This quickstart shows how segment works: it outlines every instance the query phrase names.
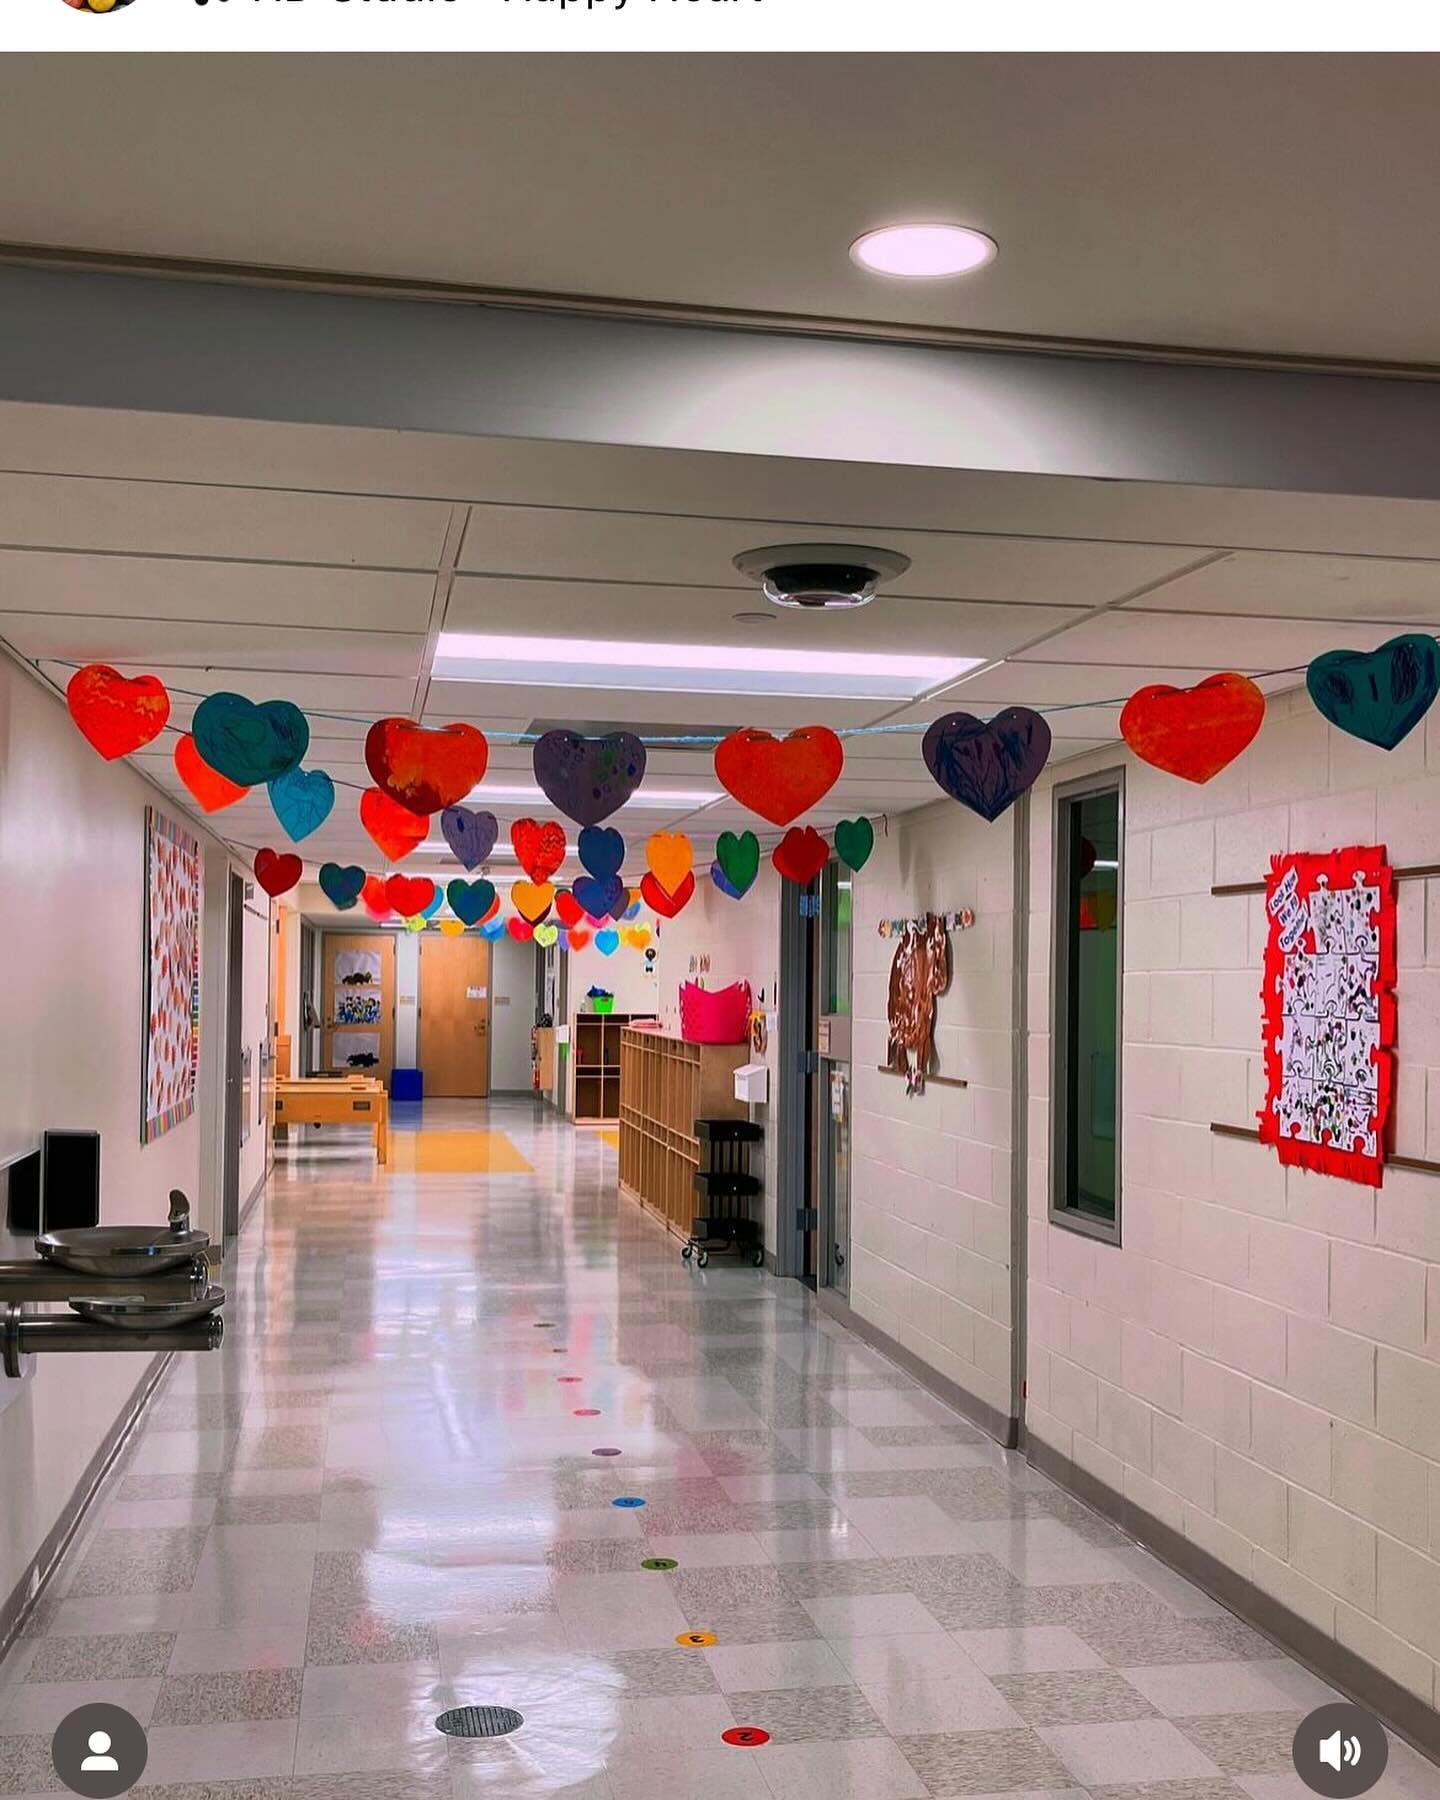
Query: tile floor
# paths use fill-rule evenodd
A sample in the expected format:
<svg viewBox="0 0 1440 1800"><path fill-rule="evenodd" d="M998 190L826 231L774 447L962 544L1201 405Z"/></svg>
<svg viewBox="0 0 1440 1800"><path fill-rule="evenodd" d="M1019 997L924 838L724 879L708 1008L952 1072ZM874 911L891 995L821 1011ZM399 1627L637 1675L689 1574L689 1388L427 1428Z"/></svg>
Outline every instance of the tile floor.
<svg viewBox="0 0 1440 1800"><path fill-rule="evenodd" d="M379 1171L362 1135L305 1133L287 1151L233 1261L224 1351L176 1359L143 1428L0 1678L0 1794L54 1793L49 1733L75 1704L102 1697L127 1706L150 1730L145 1790L167 1800L912 1800L957 1794L1075 1800L1303 1800L1289 1757L1295 1723L1331 1694L1321 1683L955 1415L817 1311L803 1290L717 1259L703 1275L682 1265L673 1239L615 1195L615 1147L515 1101L427 1108L435 1154L417 1137ZM436 1733L435 1714L460 1702L512 1705L526 1720L511 1738L467 1744ZM1397 1743L1381 1794L1440 1800L1440 1772ZM760 1748L730 1747L721 1733L740 1724L771 1734ZM486 1131L477 1174L463 1133Z"/></svg>

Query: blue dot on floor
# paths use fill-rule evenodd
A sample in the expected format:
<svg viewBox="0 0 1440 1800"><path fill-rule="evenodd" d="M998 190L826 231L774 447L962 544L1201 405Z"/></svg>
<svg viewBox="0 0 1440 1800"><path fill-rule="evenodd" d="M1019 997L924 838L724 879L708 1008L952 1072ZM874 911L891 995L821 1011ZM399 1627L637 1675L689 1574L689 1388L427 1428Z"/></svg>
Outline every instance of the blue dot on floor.
<svg viewBox="0 0 1440 1800"><path fill-rule="evenodd" d="M621 1508L636 1508L644 1506L646 1502L643 1498L631 1496L624 1496L613 1499L612 1505Z"/></svg>

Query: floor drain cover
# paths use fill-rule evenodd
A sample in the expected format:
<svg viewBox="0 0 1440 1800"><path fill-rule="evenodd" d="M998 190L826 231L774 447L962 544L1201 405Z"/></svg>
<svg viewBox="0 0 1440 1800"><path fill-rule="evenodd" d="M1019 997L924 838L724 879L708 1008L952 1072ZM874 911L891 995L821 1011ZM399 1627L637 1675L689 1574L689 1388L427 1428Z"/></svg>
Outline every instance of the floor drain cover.
<svg viewBox="0 0 1440 1800"><path fill-rule="evenodd" d="M435 1720L436 1728L444 1734L467 1739L494 1738L512 1733L524 1723L523 1716L512 1709L498 1706L465 1706L445 1711Z"/></svg>

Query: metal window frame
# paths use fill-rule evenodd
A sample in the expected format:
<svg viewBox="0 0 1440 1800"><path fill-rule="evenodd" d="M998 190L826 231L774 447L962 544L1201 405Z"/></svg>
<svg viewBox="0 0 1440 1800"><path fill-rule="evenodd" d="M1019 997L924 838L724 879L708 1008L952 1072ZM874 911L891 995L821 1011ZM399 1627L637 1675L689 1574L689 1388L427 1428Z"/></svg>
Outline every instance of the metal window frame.
<svg viewBox="0 0 1440 1800"><path fill-rule="evenodd" d="M1125 767L1118 766L1061 784L1053 788L1051 821L1053 858L1050 1034L1051 1038L1051 1076L1048 1223L1118 1248L1122 1244L1123 1032L1125 833ZM1063 1191L1069 1159L1068 1103L1070 1060L1068 1021L1072 984L1069 952L1068 907L1071 879L1069 831L1062 829L1069 807L1087 798L1112 792L1117 795L1116 946L1115 1006L1116 1036L1114 1172L1115 1212L1113 1222L1097 1218L1072 1205Z"/></svg>

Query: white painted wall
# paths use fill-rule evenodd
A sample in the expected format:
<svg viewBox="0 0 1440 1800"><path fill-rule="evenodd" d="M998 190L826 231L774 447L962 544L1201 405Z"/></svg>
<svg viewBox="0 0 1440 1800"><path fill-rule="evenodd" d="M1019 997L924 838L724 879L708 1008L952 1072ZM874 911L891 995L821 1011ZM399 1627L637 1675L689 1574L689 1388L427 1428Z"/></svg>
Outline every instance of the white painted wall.
<svg viewBox="0 0 1440 1800"><path fill-rule="evenodd" d="M1013 823L1007 818L990 825L944 800L892 823L855 879L851 1304L855 1311L963 1389L1008 1415L1011 1404L1011 1216ZM880 919L973 908L976 924L951 935L951 986L936 1002L935 1069L969 1084L964 1090L929 1084L923 1094L907 1095L904 1080L880 1072L887 1059L888 974L897 945L876 931Z"/></svg>
<svg viewBox="0 0 1440 1800"><path fill-rule="evenodd" d="M0 1156L28 1151L49 1126L89 1127L102 1132L102 1218L106 1223L164 1219L171 1186L190 1194L198 1223L219 1228L219 1073L224 1034L224 877L232 859L217 841L187 820L205 845L200 1088L195 1114L149 1146L140 1145L145 805L153 801L174 817L174 809L126 765L106 765L75 731L61 704L8 661L0 661L0 940L13 948L4 1004L9 1052L0 1089ZM50 1532L114 1421L152 1364L148 1356L118 1355L39 1359L34 1377L0 1392L0 1599L11 1593ZM266 1033L268 924L262 918L246 941L258 944L255 981L247 979L245 1035L256 1055ZM242 1195L263 1165L265 1134L254 1128L242 1172Z"/></svg>
<svg viewBox="0 0 1440 1800"><path fill-rule="evenodd" d="M535 1018L535 963L537 948L533 942L518 943L506 933L491 946L490 1085L492 1092L531 1092L533 1083L531 1034Z"/></svg>
<svg viewBox="0 0 1440 1800"><path fill-rule="evenodd" d="M1382 842L1396 865L1440 862L1440 711L1389 755L1331 729L1300 693L1272 703L1263 735L1242 759L1201 788L1112 754L1061 766L1059 778L1123 761L1127 767L1122 1106L1123 1248L1110 1248L1046 1222L1052 844L1049 782L1036 789L1031 832L1029 1430L1433 1705L1440 1693L1440 1178L1390 1169L1380 1190L1282 1167L1265 1146L1211 1136L1211 1121L1251 1125L1262 1098L1259 999L1263 897L1211 898L1211 884L1263 879L1272 853ZM1394 1149L1409 1156L1440 1158L1440 881L1398 885L1398 1072Z"/></svg>

